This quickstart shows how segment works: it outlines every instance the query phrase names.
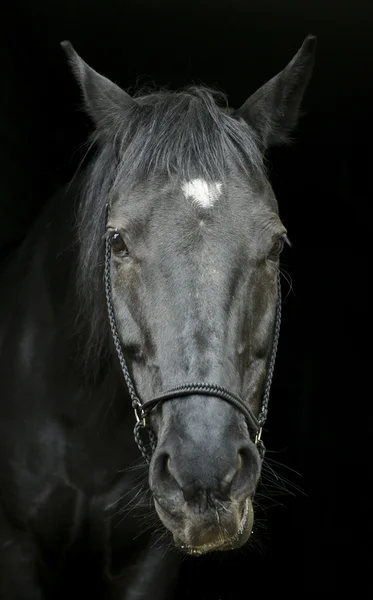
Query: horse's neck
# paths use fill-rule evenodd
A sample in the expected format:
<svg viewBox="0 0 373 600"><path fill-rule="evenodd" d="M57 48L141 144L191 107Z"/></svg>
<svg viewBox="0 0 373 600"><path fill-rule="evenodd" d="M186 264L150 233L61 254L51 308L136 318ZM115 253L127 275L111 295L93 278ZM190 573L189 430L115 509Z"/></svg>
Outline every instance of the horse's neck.
<svg viewBox="0 0 373 600"><path fill-rule="evenodd" d="M0 424L2 419L1 408L19 407L23 418L13 417L15 422L35 424L27 430L30 438L44 427L54 426L76 432L74 440L84 440L84 452L91 456L98 452L103 457L99 467L105 470L104 458L108 447L115 456L115 443L121 449L117 453L122 457L136 451L132 438L133 414L120 372L109 362L92 361L90 373L84 371L81 356L84 352L85 331L81 331L75 285L78 250L75 240L74 198L64 191L60 196L53 198L35 224L12 267L8 269L6 285L7 295L4 306L0 289L1 306L0 317L0 399ZM111 467L115 475L121 467L113 459ZM110 478L113 473L107 469Z"/></svg>
<svg viewBox="0 0 373 600"><path fill-rule="evenodd" d="M102 364L101 357L92 355L88 377L82 357L85 353L86 335L89 326L78 312L79 304L76 291L76 270L78 255L75 218L77 197L74 189L70 187L62 191L50 200L35 223L19 253L2 278L0 295L4 309L0 315L0 359L15 365L25 380L32 375L23 359L25 346L31 354L29 364L39 363L43 365L41 369L44 379L54 385L60 380L95 394L101 390L102 396L112 396L118 387L125 396L119 371L114 373L106 362Z"/></svg>
<svg viewBox="0 0 373 600"><path fill-rule="evenodd" d="M9 263L3 277L7 282L12 281L9 291L15 290L18 286L27 287L37 271L42 268L45 279L54 276L61 268L65 271L74 267L73 260L66 260L66 251L71 255L74 245L74 192L66 188L56 193L45 205L41 213L35 221L22 245ZM27 276L19 279L20 275Z"/></svg>
<svg viewBox="0 0 373 600"><path fill-rule="evenodd" d="M76 295L75 274L77 259L77 249L74 218L75 210L75 197L73 188L66 188L50 199L37 219L22 246L2 278L0 293L4 302L5 309L0 320L1 324L0 339L0 353L3 339L11 329L21 337L23 331L37 331L37 339L41 349L50 344L54 346L52 351L60 353L59 359L63 360L63 354L76 329ZM59 339L59 343L55 345L55 339Z"/></svg>

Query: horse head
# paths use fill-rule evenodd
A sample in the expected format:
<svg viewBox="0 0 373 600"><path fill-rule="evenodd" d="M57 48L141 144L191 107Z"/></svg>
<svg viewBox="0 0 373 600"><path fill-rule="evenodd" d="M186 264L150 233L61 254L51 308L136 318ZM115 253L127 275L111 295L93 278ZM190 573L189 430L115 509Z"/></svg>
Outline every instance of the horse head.
<svg viewBox="0 0 373 600"><path fill-rule="evenodd" d="M154 435L154 451L150 460L149 480L156 511L178 546L193 554L239 547L249 538L253 524L253 499L260 476L262 462L254 432L240 405L225 399L221 389L244 402L253 423L259 415L273 343L280 252L288 241L287 230L280 218L276 199L263 165L266 149L287 141L298 119L301 100L312 71L316 38L309 36L291 62L236 110L218 105L219 95L206 88L190 88L177 92L164 91L132 97L88 66L67 42L63 44L83 93L86 108L94 123L98 152L91 171L90 194L80 218L84 232L93 232L90 238L82 236L82 276L91 263L96 270L106 239L109 265L109 293L118 345L128 364L128 373L137 397L145 402L171 389L165 401L155 402L145 416ZM204 382L210 393L200 393L196 383ZM181 384L189 393L171 392ZM104 286L101 270L98 284ZM85 293L90 294L88 276Z"/></svg>

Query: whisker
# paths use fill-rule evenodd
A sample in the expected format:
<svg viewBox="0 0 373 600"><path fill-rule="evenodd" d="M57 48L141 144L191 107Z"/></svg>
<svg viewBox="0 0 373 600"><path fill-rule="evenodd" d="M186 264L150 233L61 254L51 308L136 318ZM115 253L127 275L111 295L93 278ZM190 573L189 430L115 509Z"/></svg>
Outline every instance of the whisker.
<svg viewBox="0 0 373 600"><path fill-rule="evenodd" d="M285 464L278 461L266 455L266 458L265 463L267 463L269 462L286 469L286 470L290 471L300 477L304 477L303 476L301 473Z"/></svg>
<svg viewBox="0 0 373 600"><path fill-rule="evenodd" d="M136 494L133 499L131 499L125 507L119 509L112 517L112 518L119 515L124 515L115 526L119 526L127 517L134 510L139 507L139 504L142 503L148 492L148 490L144 490L144 488L140 488ZM140 496L139 501L132 504L141 493L143 492L142 496Z"/></svg>
<svg viewBox="0 0 373 600"><path fill-rule="evenodd" d="M129 495L131 493L140 486L143 486L144 482L144 480L142 481L140 481L137 485L133 486L126 492L121 496L112 502L111 504L107 505L106 510L109 510L119 502Z"/></svg>
<svg viewBox="0 0 373 600"><path fill-rule="evenodd" d="M267 464L267 472L262 473L262 478L264 482L269 482L269 486L270 485L276 486L277 489L281 489L289 493L293 493L291 490L300 494L304 496L307 496L306 492L299 486L285 477L274 472L274 470ZM268 485L268 483L265 484Z"/></svg>
<svg viewBox="0 0 373 600"><path fill-rule="evenodd" d="M164 552L162 556L162 561L163 559L172 546L172 541L170 541L166 547Z"/></svg>
<svg viewBox="0 0 373 600"><path fill-rule="evenodd" d="M291 275L284 269L280 266L280 273L286 282L289 286L289 289L283 301L284 302L286 302L287 299L291 292L293 295L295 295L295 292L293 287Z"/></svg>
<svg viewBox="0 0 373 600"><path fill-rule="evenodd" d="M266 461L263 465L264 469L264 471L268 476L268 472L269 473L276 478L276 479L289 484L293 487L297 488L296 484L286 477L278 472L276 472L272 466ZM295 471L290 468L288 470L293 473L300 477L303 477ZM301 488L298 488L298 491L302 491Z"/></svg>
<svg viewBox="0 0 373 600"><path fill-rule="evenodd" d="M226 512L227 513L229 512L228 509L220 500L216 499L215 502L217 504L222 508L222 510Z"/></svg>
<svg viewBox="0 0 373 600"><path fill-rule="evenodd" d="M133 539L133 541L139 538L140 536L149 531L151 531L155 532L157 527L159 523L160 522L155 520L150 523L149 523L139 531L139 533L135 535L132 539Z"/></svg>
<svg viewBox="0 0 373 600"><path fill-rule="evenodd" d="M258 496L258 498L264 498L269 500L273 502L273 497L270 496L262 493L259 493ZM286 505L280 502L274 502L272 506L279 506L283 507ZM265 507L268 508L268 506Z"/></svg>
<svg viewBox="0 0 373 600"><path fill-rule="evenodd" d="M148 472L149 467L145 460L144 460L142 456L140 456L128 466L123 468L123 469L118 470L118 473L123 473L130 472L142 469L147 471Z"/></svg>

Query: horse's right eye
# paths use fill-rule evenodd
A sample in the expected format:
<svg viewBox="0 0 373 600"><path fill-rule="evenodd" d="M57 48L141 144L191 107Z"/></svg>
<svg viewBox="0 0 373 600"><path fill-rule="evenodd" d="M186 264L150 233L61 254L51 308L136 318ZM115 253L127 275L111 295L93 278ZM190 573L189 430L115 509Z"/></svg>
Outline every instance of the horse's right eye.
<svg viewBox="0 0 373 600"><path fill-rule="evenodd" d="M121 235L117 232L113 232L110 237L110 244L112 249L114 253L128 253L128 249Z"/></svg>

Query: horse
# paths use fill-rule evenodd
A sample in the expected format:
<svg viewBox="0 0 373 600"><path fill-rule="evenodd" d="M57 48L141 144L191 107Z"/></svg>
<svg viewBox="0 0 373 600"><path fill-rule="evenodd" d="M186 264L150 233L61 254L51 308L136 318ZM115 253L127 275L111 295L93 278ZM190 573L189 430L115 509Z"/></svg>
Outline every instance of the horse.
<svg viewBox="0 0 373 600"><path fill-rule="evenodd" d="M45 600L69 597L164 600L174 597L181 560L187 555L198 557L211 552L230 552L247 544L254 524L253 500L261 475L265 449L262 430L265 421L279 330L281 300L278 274L281 250L289 241L266 170L266 152L273 146L287 142L298 121L301 103L313 69L316 38L310 35L286 67L248 98L238 110L230 107L224 94L203 86L129 94L90 67L66 41L62 45L82 93L85 108L93 123L87 163L68 184L50 199L1 277L0 366L0 587L2 600Z"/></svg>

